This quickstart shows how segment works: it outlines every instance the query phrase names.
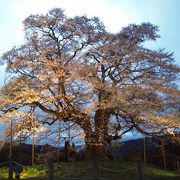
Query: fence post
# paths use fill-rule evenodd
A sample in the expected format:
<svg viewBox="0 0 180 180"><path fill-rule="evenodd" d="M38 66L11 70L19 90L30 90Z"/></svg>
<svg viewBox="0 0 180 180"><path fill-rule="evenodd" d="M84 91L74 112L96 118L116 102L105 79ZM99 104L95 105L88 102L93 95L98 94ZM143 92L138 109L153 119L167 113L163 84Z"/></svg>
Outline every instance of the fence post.
<svg viewBox="0 0 180 180"><path fill-rule="evenodd" d="M92 163L92 180L98 180L99 172L98 164L98 160L96 159L94 159Z"/></svg>
<svg viewBox="0 0 180 180"><path fill-rule="evenodd" d="M12 132L13 124L11 119L10 124L10 137L9 152L9 178L7 179L12 180L13 180L13 169L12 154L12 150L13 146L12 148L13 144L13 133Z"/></svg>
<svg viewBox="0 0 180 180"><path fill-rule="evenodd" d="M53 180L53 164L50 160L48 163L48 180Z"/></svg>
<svg viewBox="0 0 180 180"><path fill-rule="evenodd" d="M178 159L176 162L176 164L177 168L176 168L179 173L180 170L180 164Z"/></svg>
<svg viewBox="0 0 180 180"><path fill-rule="evenodd" d="M144 180L144 170L143 163L140 161L138 161L137 168L138 176L138 180Z"/></svg>
<svg viewBox="0 0 180 180"><path fill-rule="evenodd" d="M9 161L9 178L7 179L12 180L13 180L13 167L12 158L10 156Z"/></svg>

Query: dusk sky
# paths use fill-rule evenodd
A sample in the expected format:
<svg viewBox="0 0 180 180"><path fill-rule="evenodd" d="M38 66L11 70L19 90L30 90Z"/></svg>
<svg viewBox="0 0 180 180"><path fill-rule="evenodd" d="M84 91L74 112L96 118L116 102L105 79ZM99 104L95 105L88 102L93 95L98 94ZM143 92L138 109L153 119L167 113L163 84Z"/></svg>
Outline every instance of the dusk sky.
<svg viewBox="0 0 180 180"><path fill-rule="evenodd" d="M151 23L159 26L161 38L155 42L147 44L152 48L164 48L170 52L174 52L175 62L180 65L180 0L0 0L0 56L5 52L9 50L14 46L17 46L23 43L23 26L22 22L25 18L31 14L36 14L47 13L51 8L59 7L65 10L65 14L68 16L82 15L86 14L88 17L97 16L103 21L108 30L112 32L116 32L120 31L123 26L126 26L131 23L135 23L138 24L144 22L151 22ZM4 76L4 66L0 66L0 84L2 87Z"/></svg>
<svg viewBox="0 0 180 180"><path fill-rule="evenodd" d="M47 13L51 9L55 7L59 7L65 10L67 16L83 15L85 14L90 17L94 16L98 16L104 23L109 31L118 32L124 26L126 26L131 23L135 23L150 22L154 24L159 26L161 38L157 41L150 44L152 48L166 48L167 51L174 52L175 61L180 65L180 0L0 0L0 41L1 39L0 48L0 56L5 52L9 50L14 46L17 46L23 43L23 26L22 22L25 18L31 14L36 14ZM0 69L1 79L1 83L3 78L3 66Z"/></svg>

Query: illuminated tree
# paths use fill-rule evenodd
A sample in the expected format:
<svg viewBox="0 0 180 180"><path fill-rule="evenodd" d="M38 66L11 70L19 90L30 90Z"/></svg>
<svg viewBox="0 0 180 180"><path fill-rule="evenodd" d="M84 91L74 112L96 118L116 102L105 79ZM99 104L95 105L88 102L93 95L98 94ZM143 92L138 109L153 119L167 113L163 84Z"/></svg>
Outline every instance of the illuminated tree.
<svg viewBox="0 0 180 180"><path fill-rule="evenodd" d="M22 46L14 48L2 56L1 61L7 63L7 71L11 76L9 82L1 89L0 106L2 112L1 119L18 116L24 121L23 113L29 116L35 116L38 122L51 125L58 121L70 122L75 123L84 130L87 155L91 157L93 155L105 156L105 147L113 140L121 138L124 133L135 129L147 135L164 131L170 128L179 128L179 108L180 93L176 86L175 81L180 70L174 63L173 54L166 52L162 49L156 50L149 49L143 45L147 41L151 40L155 41L159 37L158 33L158 27L148 23L143 23L139 25L132 24L124 28L119 32L114 34L107 32L102 22L96 17L90 18L83 16L77 16L72 18L66 17L61 9L53 9L45 15L32 15L24 20L25 42Z"/></svg>

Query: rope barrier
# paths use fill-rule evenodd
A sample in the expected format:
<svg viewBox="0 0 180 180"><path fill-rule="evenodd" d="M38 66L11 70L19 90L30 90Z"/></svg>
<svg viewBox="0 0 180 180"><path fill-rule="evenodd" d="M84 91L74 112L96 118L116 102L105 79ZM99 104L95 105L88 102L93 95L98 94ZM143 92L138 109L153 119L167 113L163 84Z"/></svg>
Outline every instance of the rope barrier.
<svg viewBox="0 0 180 180"><path fill-rule="evenodd" d="M81 178L77 178L69 177L64 177L60 176L60 178L64 179L73 180L92 180L92 177L88 177L84 178L86 177Z"/></svg>
<svg viewBox="0 0 180 180"><path fill-rule="evenodd" d="M24 167L28 167L15 161L13 161L14 164Z"/></svg>
<svg viewBox="0 0 180 180"><path fill-rule="evenodd" d="M102 167L99 167L99 169L110 172L120 172L118 173L123 172L127 172L135 169L133 168L131 168L123 170L115 170Z"/></svg>
<svg viewBox="0 0 180 180"><path fill-rule="evenodd" d="M2 166L10 163L8 162L4 162L6 163L1 163L0 166Z"/></svg>
<svg viewBox="0 0 180 180"><path fill-rule="evenodd" d="M88 170L93 168L91 167L88 167L84 168L78 168L78 170ZM77 170L77 168L65 167L66 170Z"/></svg>

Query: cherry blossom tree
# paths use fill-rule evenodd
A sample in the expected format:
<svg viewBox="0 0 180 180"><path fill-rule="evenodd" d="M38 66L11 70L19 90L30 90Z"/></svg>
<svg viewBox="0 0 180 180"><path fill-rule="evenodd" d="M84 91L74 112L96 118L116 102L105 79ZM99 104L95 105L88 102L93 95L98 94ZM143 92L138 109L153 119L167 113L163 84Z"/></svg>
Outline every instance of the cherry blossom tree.
<svg viewBox="0 0 180 180"><path fill-rule="evenodd" d="M106 157L106 146L113 140L119 139L126 133L134 129L147 135L159 133L168 129L179 127L180 93L175 83L180 69L174 62L173 54L161 49L155 50L147 48L144 43L150 40L154 41L159 38L158 31L158 27L148 23L143 23L139 25L131 24L117 33L113 33L107 32L104 25L97 17L89 18L85 16L67 17L62 9L53 9L45 15L32 15L24 20L25 41L23 45L19 47L15 47L6 53L1 57L1 62L7 63L7 72L10 76L9 80L5 86L1 88L0 97L1 120L19 118L23 121L27 122L27 118L36 120L41 125L46 124L51 125L59 121L75 123L84 131L87 155L88 157L92 157L93 155Z"/></svg>

